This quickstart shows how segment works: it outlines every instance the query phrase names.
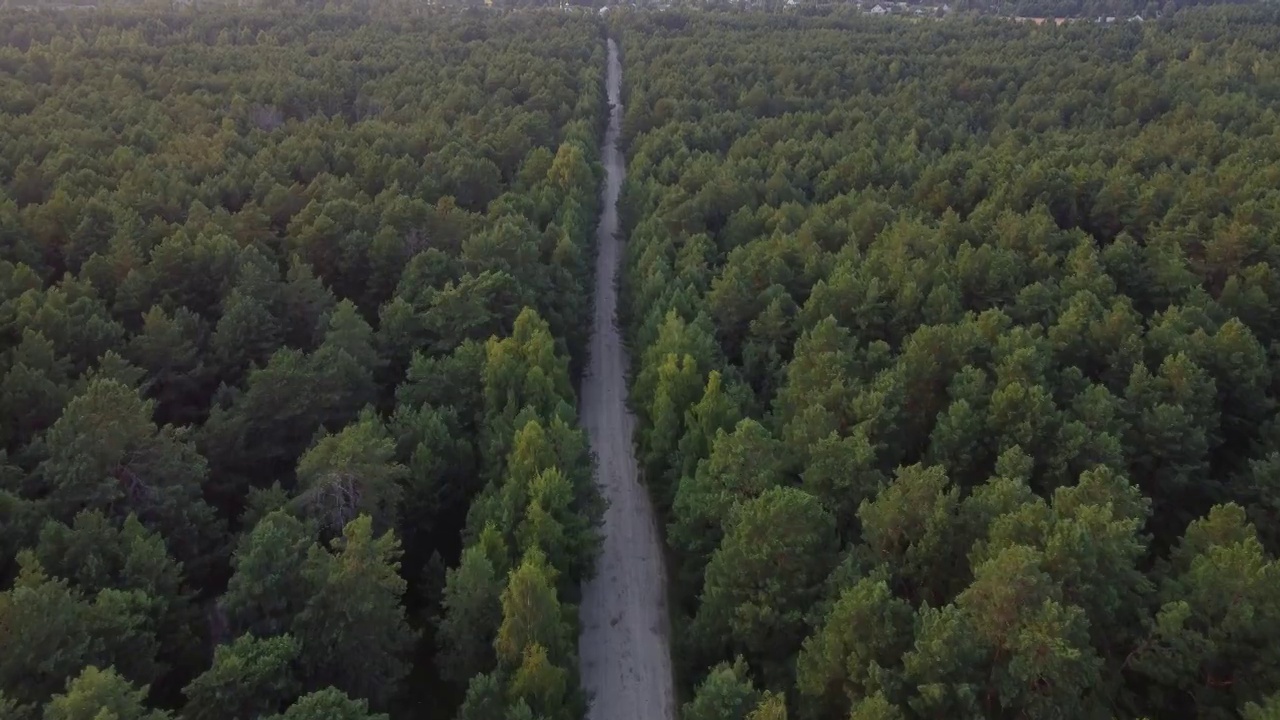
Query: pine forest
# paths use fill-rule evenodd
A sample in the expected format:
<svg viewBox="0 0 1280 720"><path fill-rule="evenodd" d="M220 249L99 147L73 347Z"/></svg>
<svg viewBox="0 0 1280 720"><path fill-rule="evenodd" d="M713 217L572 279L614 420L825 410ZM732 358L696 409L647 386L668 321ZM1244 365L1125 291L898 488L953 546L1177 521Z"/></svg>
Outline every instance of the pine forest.
<svg viewBox="0 0 1280 720"><path fill-rule="evenodd" d="M498 2L465 7L408 1L0 5L0 720L1280 720L1280 7L1271 2L1199 5L1108 0L1041 4L1063 18L1023 18L1005 6L824 3L577 6Z"/></svg>

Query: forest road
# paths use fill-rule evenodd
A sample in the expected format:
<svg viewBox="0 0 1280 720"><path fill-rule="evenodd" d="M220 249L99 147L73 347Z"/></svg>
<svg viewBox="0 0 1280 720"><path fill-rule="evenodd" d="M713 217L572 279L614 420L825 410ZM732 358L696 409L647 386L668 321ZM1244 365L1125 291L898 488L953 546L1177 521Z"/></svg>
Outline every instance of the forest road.
<svg viewBox="0 0 1280 720"><path fill-rule="evenodd" d="M581 629L579 648L582 685L591 701L586 720L675 720L675 702L668 636L667 591L663 552L656 515L646 489L641 485L632 443L635 422L626 404L627 355L616 321L617 295L615 281L621 257L616 206L626 168L617 147L622 111L620 96L621 66L615 41L608 40L607 92L612 111L601 150L605 172L601 217L597 232L596 293L589 365L581 387L581 415L597 460L596 479L609 505L604 518L602 550L593 579L584 584L580 611Z"/></svg>

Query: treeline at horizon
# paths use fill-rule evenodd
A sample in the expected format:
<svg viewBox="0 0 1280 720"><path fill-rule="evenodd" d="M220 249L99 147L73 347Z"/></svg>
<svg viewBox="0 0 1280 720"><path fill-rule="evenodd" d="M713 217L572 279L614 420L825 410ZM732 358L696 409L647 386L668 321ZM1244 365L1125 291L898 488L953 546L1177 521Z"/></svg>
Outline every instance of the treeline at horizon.
<svg viewBox="0 0 1280 720"><path fill-rule="evenodd" d="M859 15L877 3L867 0L802 0L794 5L778 0L639 0L615 3L607 0L423 0L285 0L281 2L260 0L0 0L0 8L38 10L95 9L113 11L162 13L254 13L277 14L311 13L342 14L355 13L387 18L410 17L414 15L448 13L463 9L482 11L575 10L626 7L642 9L732 11L748 10L831 17ZM941 10L945 4L948 14L980 14L1010 17L1049 17L1127 20L1136 16L1149 20L1170 16L1182 9L1222 5L1267 5L1271 0L957 0L945 3L940 0L908 0L907 7ZM897 3L887 1L881 4L891 8Z"/></svg>

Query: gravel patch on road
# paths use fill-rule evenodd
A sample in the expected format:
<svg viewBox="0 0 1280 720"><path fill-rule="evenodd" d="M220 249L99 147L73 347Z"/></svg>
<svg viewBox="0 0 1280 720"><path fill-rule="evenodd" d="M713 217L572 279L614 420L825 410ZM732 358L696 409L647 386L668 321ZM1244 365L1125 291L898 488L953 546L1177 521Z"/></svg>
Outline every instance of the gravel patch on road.
<svg viewBox="0 0 1280 720"><path fill-rule="evenodd" d="M597 481L609 505L604 517L604 542L595 577L583 586L579 647L582 686L592 700L586 720L675 720L675 703L668 637L667 587L662 546L655 512L646 490L640 483L633 447L634 420L626 405L627 356L616 323L616 279L621 255L616 204L626 168L616 147L622 112L620 99L621 67L615 42L609 39L607 87L612 111L601 154L606 173L602 213L598 230L594 330L588 367L581 390L581 416L597 461Z"/></svg>

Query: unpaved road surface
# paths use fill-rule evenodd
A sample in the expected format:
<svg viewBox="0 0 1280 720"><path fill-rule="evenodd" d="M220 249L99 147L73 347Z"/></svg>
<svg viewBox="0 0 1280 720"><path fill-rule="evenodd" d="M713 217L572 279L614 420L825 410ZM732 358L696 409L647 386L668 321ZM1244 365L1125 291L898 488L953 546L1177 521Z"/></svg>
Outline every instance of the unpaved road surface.
<svg viewBox="0 0 1280 720"><path fill-rule="evenodd" d="M614 318L617 300L614 282L621 256L616 205L625 169L616 146L622 113L620 98L621 67L615 43L609 39L607 89L612 111L601 153L606 173L601 221L598 228L594 328L589 364L581 389L581 415L597 460L597 481L609 505L604 518L604 540L595 578L584 585L580 616L582 631L579 641L582 685L591 700L587 720L675 720L675 704L669 646L664 562L655 513L645 488L640 485L633 449L634 419L625 405L627 356Z"/></svg>

